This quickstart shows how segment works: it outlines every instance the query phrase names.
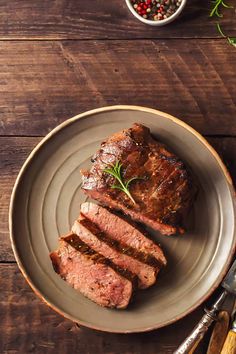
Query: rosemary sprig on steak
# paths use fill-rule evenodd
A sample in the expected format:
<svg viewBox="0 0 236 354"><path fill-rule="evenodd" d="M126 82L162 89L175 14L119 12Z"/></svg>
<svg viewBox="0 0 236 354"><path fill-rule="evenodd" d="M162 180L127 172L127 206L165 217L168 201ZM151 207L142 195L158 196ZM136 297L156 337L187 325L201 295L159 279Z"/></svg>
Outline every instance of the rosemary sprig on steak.
<svg viewBox="0 0 236 354"><path fill-rule="evenodd" d="M132 127L113 134L102 143L101 147L95 154L93 160L93 165L89 171L82 171L82 179L83 183L82 188L87 195L112 209L118 210L128 215L134 220L141 222L166 235L170 235L184 232L182 225L185 218L193 203L197 191L192 174L182 161L163 144L155 139L151 134L150 129L139 123L134 123ZM118 169L118 175L124 185L135 201L135 205L123 190L115 189L112 194L111 184L118 184L120 189L122 186L116 177ZM142 182L136 181L130 182L125 186L125 181L134 176L141 176ZM104 172L104 168L113 174L114 178ZM111 167L111 163L115 165Z"/></svg>
<svg viewBox="0 0 236 354"><path fill-rule="evenodd" d="M103 171L108 174L112 175L118 182L120 184L113 184L111 187L111 188L116 189L118 189L124 192L131 200L134 204L136 203L131 194L129 190L129 186L131 182L138 179L143 179L139 177L133 177L127 181L125 181L123 180L122 171L122 164L119 160L113 165L109 165L110 167L105 168Z"/></svg>

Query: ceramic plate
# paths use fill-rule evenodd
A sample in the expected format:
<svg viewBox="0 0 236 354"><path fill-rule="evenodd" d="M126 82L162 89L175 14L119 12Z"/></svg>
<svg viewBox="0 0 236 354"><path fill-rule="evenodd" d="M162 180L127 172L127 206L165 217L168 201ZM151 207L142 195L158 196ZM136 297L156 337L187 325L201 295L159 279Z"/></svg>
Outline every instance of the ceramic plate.
<svg viewBox="0 0 236 354"><path fill-rule="evenodd" d="M146 331L164 326L173 322L190 312L206 299L219 284L228 267L235 248L235 209L232 183L225 167L214 149L193 129L181 121L165 113L151 109L133 106L113 106L90 111L79 115L63 123L46 136L30 155L21 170L13 191L10 209L10 231L12 244L16 259L22 272L36 293L47 302L47 304L64 316L82 325L100 330L125 333ZM143 291L139 291L134 301L127 310L112 310L100 307L83 296L66 284L54 271L48 254L58 246L58 236L67 233L79 212L80 204L85 201L86 197L81 190L81 182L80 169L88 168L91 164L90 159L104 138L115 132L131 126L135 122L141 122L150 128L153 135L159 140L165 143L192 168L199 185L199 194L187 222L187 232L181 236L163 236L156 232L151 232L152 237L162 245L168 260L168 266L161 273L155 286Z"/></svg>

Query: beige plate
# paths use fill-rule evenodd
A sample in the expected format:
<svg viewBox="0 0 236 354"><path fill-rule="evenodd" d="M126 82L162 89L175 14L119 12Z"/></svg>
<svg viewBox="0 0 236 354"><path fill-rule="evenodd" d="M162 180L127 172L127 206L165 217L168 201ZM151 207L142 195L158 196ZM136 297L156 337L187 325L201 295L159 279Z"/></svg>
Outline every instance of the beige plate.
<svg viewBox="0 0 236 354"><path fill-rule="evenodd" d="M57 311L66 317L85 326L111 332L139 332L161 327L176 321L197 307L219 284L228 267L235 248L235 209L233 197L234 193L231 180L220 158L203 137L183 122L167 114L151 109L133 106L115 106L93 110L77 116L65 122L53 130L32 152L22 168L15 185L12 196L10 210L10 229L12 245L19 267L35 292ZM131 126L132 122L140 122L148 126L156 137L164 142L192 168L200 186L198 198L188 219L187 227L188 231L182 236L165 236L152 232L153 238L161 244L167 256L168 265L159 277L157 284L148 290L139 292L133 304L126 310L121 311L102 308L84 297L68 286L53 270L49 257L49 252L55 249L58 243L58 236L67 233L79 212L80 203L87 200L81 190L81 182L80 169L89 167L91 155L97 150L101 141L112 133Z"/></svg>

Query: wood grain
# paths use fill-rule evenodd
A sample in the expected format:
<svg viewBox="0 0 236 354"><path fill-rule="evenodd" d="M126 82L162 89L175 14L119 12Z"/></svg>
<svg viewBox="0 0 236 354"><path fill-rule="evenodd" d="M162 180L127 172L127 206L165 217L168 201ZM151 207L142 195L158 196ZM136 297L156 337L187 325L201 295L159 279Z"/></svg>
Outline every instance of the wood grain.
<svg viewBox="0 0 236 354"><path fill-rule="evenodd" d="M27 137L23 138L10 137L0 137L0 198L1 202L0 207L0 261L14 261L14 257L11 249L8 228L8 209L12 188L17 175L24 161L30 152L41 139L39 138ZM209 141L221 155L233 178L234 183L236 184L236 138L208 138Z"/></svg>
<svg viewBox="0 0 236 354"><path fill-rule="evenodd" d="M221 351L227 336L228 330L229 332L230 317L229 313L226 311L220 311L216 322L212 331L211 337L209 343L208 349L206 354L221 354Z"/></svg>
<svg viewBox="0 0 236 354"><path fill-rule="evenodd" d="M228 334L222 350L221 353L222 354L236 354L236 333L234 331L230 330Z"/></svg>
<svg viewBox="0 0 236 354"><path fill-rule="evenodd" d="M1 43L0 60L0 135L44 135L62 121L86 110L108 105L119 104L128 104L141 105L165 111L182 119L204 134L219 134L236 135L236 77L235 73L236 65L236 50L223 40L194 40L180 40L154 41L150 40L130 41L108 41L24 42L14 41Z"/></svg>
<svg viewBox="0 0 236 354"><path fill-rule="evenodd" d="M0 261L13 261L14 257L10 245L8 226L8 214L10 199L11 194L15 179L24 161L30 152L33 148L40 140L40 138L0 138L0 202L1 200L0 207Z"/></svg>
<svg viewBox="0 0 236 354"><path fill-rule="evenodd" d="M8 208L12 187L20 168L33 147L54 127L64 120L89 109L116 104L130 104L148 106L165 111L182 119L204 134L222 136L207 138L222 156L236 183L236 136L236 87L236 51L222 39L216 29L216 19L208 19L210 0L189 0L181 18L168 26L156 28L142 24L128 11L124 0L101 1L65 0L12 0L0 2L0 202L0 353L7 354L121 354L172 354L203 314L203 306L184 319L168 327L154 332L135 335L120 335L103 333L81 328L58 315L39 300L29 287L15 264L9 240L8 221ZM236 21L235 10L225 10L221 22L223 31L230 36L236 36ZM206 354L209 332L195 354Z"/></svg>
<svg viewBox="0 0 236 354"><path fill-rule="evenodd" d="M189 316L173 325L161 330L140 334L123 335L104 333L83 328L79 328L71 322L58 315L39 300L26 283L15 264L0 264L1 281L0 304L0 329L2 334L0 337L0 352L3 354L26 354L30 353L41 354L121 354L144 354L172 354L179 344L193 327L203 314L203 309L200 308ZM208 336L200 346L196 354L203 354L205 351L206 343ZM170 333L174 334L170 339Z"/></svg>
<svg viewBox="0 0 236 354"><path fill-rule="evenodd" d="M215 24L216 20L210 20L209 17L211 2L204 0L188 0L187 5L180 19L167 26L157 28L143 24L135 18L129 11L124 1L119 0L107 1L99 0L95 1L73 0L36 0L32 1L28 0L12 0L0 2L0 39L91 39L116 39L139 38L180 38L219 37ZM221 20L222 26L225 32L231 36L236 34L236 20L234 11L225 9L224 16ZM227 2L234 4L233 0Z"/></svg>

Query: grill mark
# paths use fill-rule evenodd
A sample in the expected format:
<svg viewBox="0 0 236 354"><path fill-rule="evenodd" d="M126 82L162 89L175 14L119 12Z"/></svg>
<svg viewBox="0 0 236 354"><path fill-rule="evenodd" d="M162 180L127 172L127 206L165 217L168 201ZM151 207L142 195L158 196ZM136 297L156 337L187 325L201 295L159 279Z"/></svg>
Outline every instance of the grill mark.
<svg viewBox="0 0 236 354"><path fill-rule="evenodd" d="M163 166L163 165L166 161L163 159L161 159L161 161L158 167L155 171L155 174L157 174ZM148 156L145 165L148 161L149 163L149 158Z"/></svg>
<svg viewBox="0 0 236 354"><path fill-rule="evenodd" d="M174 190L173 189L172 193L169 194L170 199L172 195L177 193L183 186L183 185L188 183L188 182L185 178L180 185Z"/></svg>
<svg viewBox="0 0 236 354"><path fill-rule="evenodd" d="M159 183L152 194L151 195L151 196L156 193L156 192L161 185L165 180L166 177L170 175L175 171L175 166L171 166L170 173L169 170L165 171L164 175L162 175L158 182L159 182ZM162 158L161 161L160 165L158 167L155 171L155 175L159 172L160 172L161 169L165 164L167 160L167 159ZM174 170L171 169L174 168ZM168 174L169 172L169 175Z"/></svg>
<svg viewBox="0 0 236 354"><path fill-rule="evenodd" d="M170 223L169 219L169 217L170 219L169 214L173 213L173 210L169 209L167 209L168 211L164 213L164 214L161 220L163 222L169 222L171 225L176 226L175 224ZM186 180L182 180L184 181L177 187L177 189L172 192L169 196L170 199L174 193L175 194L176 194L180 188L181 189L184 185L185 184L188 182Z"/></svg>
<svg viewBox="0 0 236 354"><path fill-rule="evenodd" d="M112 238L106 233L101 231L99 227L91 222L88 218L81 213L81 215L83 219L80 219L79 222L99 239L101 240L108 245L123 254L138 260L139 261L143 263L159 269L160 270L164 265L165 264L161 261L163 260L158 260L153 256L137 250L132 247L127 245Z"/></svg>
<svg viewBox="0 0 236 354"><path fill-rule="evenodd" d="M191 180L191 175L183 175L184 171L188 170L182 161L163 144L157 141L156 137L152 137L148 128L138 124L134 124L131 128L126 129L111 136L102 144L102 149L97 152L98 160L90 171L98 176L97 184L99 188L92 187L90 191L86 191L93 199L93 190L105 194L95 197L101 202L116 208L113 202L116 199L120 209L124 208L124 212L130 215L134 213L136 219L141 221L145 217L147 218L146 223L164 234L173 233L172 228L173 224L178 226L180 222L180 216L183 215L183 210L189 208L192 196L189 186L183 184L183 179ZM124 175L128 169L127 178L129 178L130 170L136 175L143 173L148 173L148 181L144 186L149 188L149 195L144 194L138 182L136 185L131 185L131 191L137 203L135 205L131 204L130 199L119 190L111 191L110 186L112 182L111 178L104 180L101 171L102 167L98 163L100 158L100 164L107 159L113 158L113 153L119 157L124 167ZM173 213L171 221L162 222L167 212L168 206L170 211L175 208L179 213L179 215ZM140 153L141 158L140 163L136 163L135 159L128 159L127 155L132 153L132 151L136 151ZM172 191L174 187L180 192L182 187L181 198L172 201L173 196ZM159 202L150 198L156 194L162 198ZM168 188L168 182L172 176L173 180L173 188ZM162 212L160 208L156 207L156 203L162 208L166 211ZM100 188L99 179L101 179L102 188ZM182 199L182 195L186 194L186 199ZM155 171L153 175L148 172ZM162 225L166 227L164 231ZM170 226L170 230L168 232L168 226ZM173 176L176 172L176 178Z"/></svg>
<svg viewBox="0 0 236 354"><path fill-rule="evenodd" d="M101 214L100 209L100 207L104 209L105 209L110 213L116 216L128 224L142 234L145 238L150 239L150 236L145 228L139 223L136 223L129 215L128 217L124 215L121 211L110 207L105 206L101 206L96 209L95 215L97 216ZM156 245L160 248L160 252L162 254L158 256L161 258L164 257L165 260L160 259L160 261L165 267L166 263L166 260L164 255L160 247L160 245ZM88 202L89 206L86 218L90 221L92 222L90 218L90 204L92 205L93 203L89 203ZM151 241L155 243L154 244L156 243L152 240ZM143 253L146 253L144 252L140 251ZM93 209L92 212L93 214Z"/></svg>
<svg viewBox="0 0 236 354"><path fill-rule="evenodd" d="M131 281L134 287L137 287L137 276L128 270L120 267L116 265L111 261L95 251L85 243L81 240L79 236L75 234L71 234L71 235L61 238L79 252L91 259L96 263L98 263L106 265L113 269L114 271L127 279Z"/></svg>
<svg viewBox="0 0 236 354"><path fill-rule="evenodd" d="M169 180L172 175L176 172L176 168L174 167L171 172L168 173L170 174L165 174L161 180L159 184L155 189L156 190L152 193L151 197L156 194L158 194L158 190L162 187L163 184Z"/></svg>
<svg viewBox="0 0 236 354"><path fill-rule="evenodd" d="M174 173L174 172L178 172L176 173L179 174L179 171L183 170L183 166L184 168L182 161L180 161L178 157L168 157L163 155L163 157L164 161L169 161L174 162L178 165L173 165L173 170L168 174L170 175L166 174L163 175L159 185L157 186L156 191L162 186L164 182L167 182ZM175 193L179 188L179 187L183 185L183 183L181 183L181 185L176 188ZM156 171L159 171L159 167L158 170ZM172 195L173 193L169 194ZM155 192L152 194L153 195Z"/></svg>

